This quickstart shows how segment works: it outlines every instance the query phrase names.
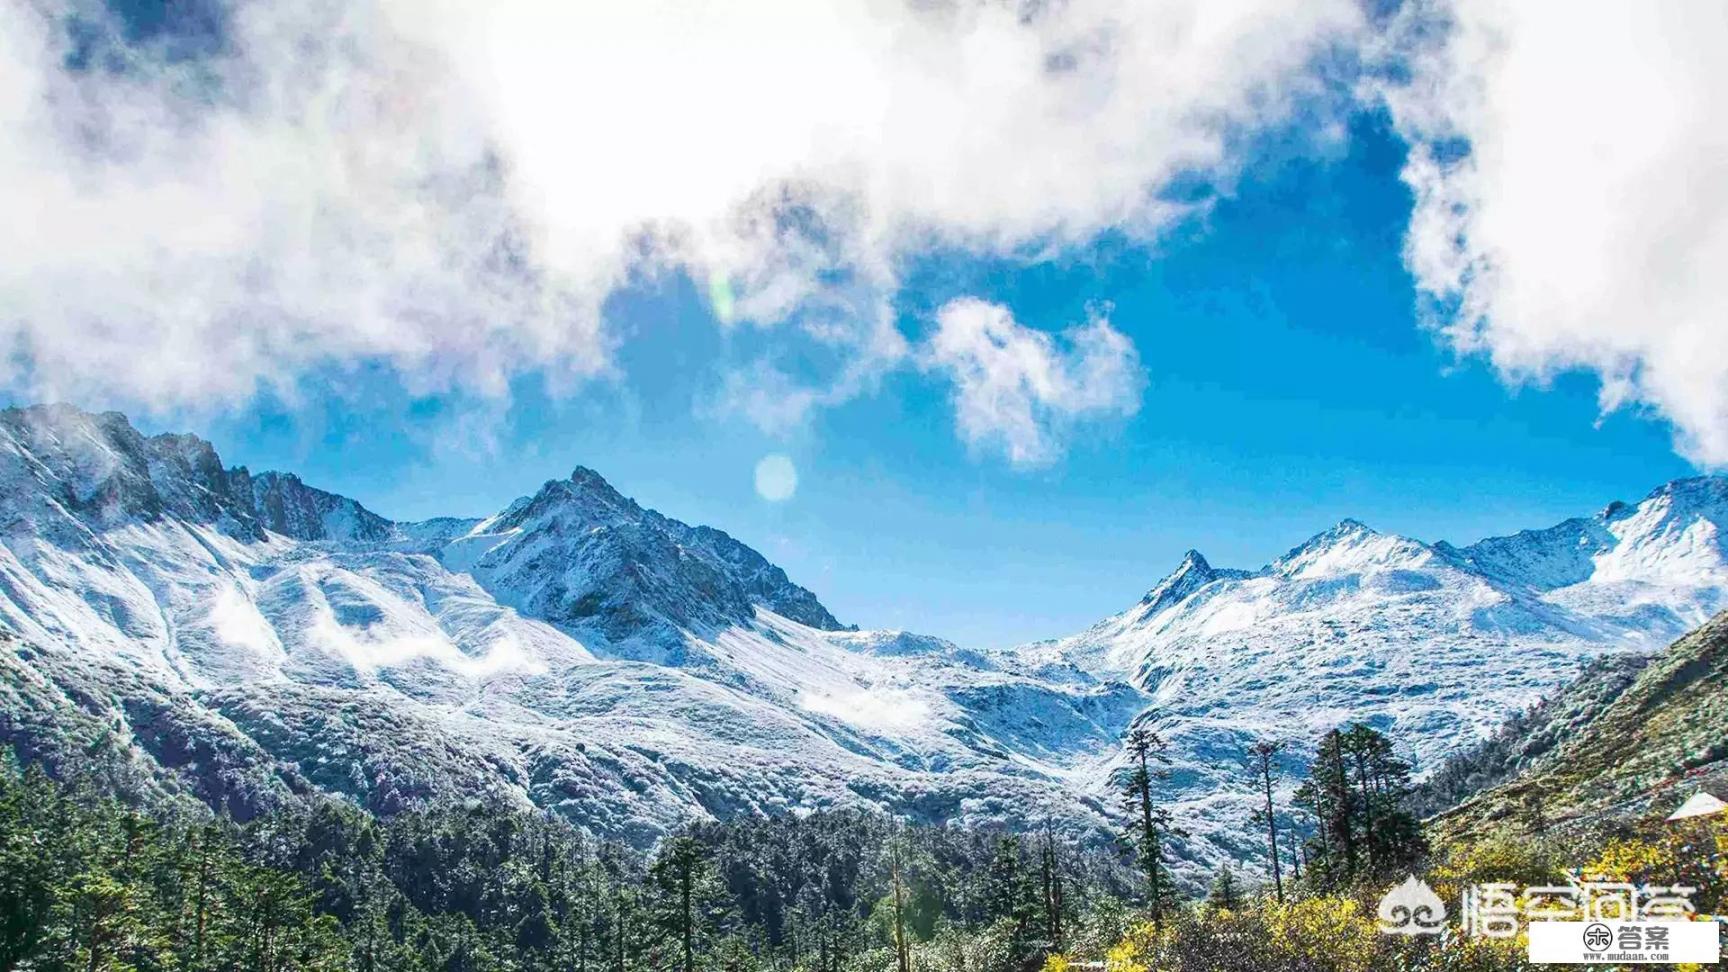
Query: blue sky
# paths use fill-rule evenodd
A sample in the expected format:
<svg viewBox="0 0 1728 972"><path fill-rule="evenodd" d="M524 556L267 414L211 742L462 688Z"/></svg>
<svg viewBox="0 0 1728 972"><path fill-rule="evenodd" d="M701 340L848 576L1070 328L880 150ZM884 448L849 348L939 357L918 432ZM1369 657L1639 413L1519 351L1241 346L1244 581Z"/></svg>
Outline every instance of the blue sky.
<svg viewBox="0 0 1728 972"><path fill-rule="evenodd" d="M54 399L126 410L144 429L200 431L235 465L289 470L396 519L485 514L584 464L650 508L724 529L765 552L845 619L993 646L1072 632L1131 603L1194 546L1218 565L1256 567L1345 516L1423 539L1461 541L1556 522L1728 460L1728 330L1711 269L1728 262L1728 179L1722 179L1720 16L1653 4L1613 19L1471 0L1364 4L1356 0L1108 0L1043 6L762 0L710 6L694 32L681 2L459 5L115 2L116 21L78 0L0 7L1 205L25 231L0 236L0 386L14 402ZM800 485L782 502L758 494L753 471L770 454L791 459Z"/></svg>
<svg viewBox="0 0 1728 972"><path fill-rule="evenodd" d="M919 269L901 297L908 332L925 325L917 313L962 292L1008 304L1020 321L1054 329L1084 318L1089 303L1110 302L1112 322L1138 346L1150 379L1138 414L1080 432L1061 461L1024 471L955 439L948 387L917 372L892 374L878 390L823 413L791 437L770 436L707 407L724 361L741 357L754 334L721 332L697 290L683 280L629 291L608 310L631 331L614 377L553 397L533 377L519 381L507 409L475 419L464 400L410 396L385 376L355 377L342 397L238 410L202 423L229 463L291 470L394 518L485 514L584 463L640 502L682 519L719 526L762 550L849 622L921 630L982 646L1070 633L1131 603L1194 546L1219 565L1257 566L1345 516L1423 539L1465 541L1591 512L1613 498L1633 499L1692 468L1674 454L1667 426L1627 410L1600 417L1592 375L1566 375L1546 387L1506 388L1480 359L1460 360L1417 325L1415 291L1399 257L1411 196L1396 176L1406 149L1380 116L1356 117L1345 146L1327 158L1277 158L1251 166L1234 194L1153 249L1109 242L1037 265L947 257ZM801 481L791 501L770 503L754 494L751 471L762 456L778 451L794 459Z"/></svg>

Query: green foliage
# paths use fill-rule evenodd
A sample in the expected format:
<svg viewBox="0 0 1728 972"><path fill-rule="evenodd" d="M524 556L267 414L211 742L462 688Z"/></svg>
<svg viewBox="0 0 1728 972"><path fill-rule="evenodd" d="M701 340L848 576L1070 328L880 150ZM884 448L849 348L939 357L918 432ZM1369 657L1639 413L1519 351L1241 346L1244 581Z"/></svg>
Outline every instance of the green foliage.
<svg viewBox="0 0 1728 972"><path fill-rule="evenodd" d="M652 924L657 936L658 952L676 958L676 966L684 972L694 972L698 952L705 954L714 950L726 930L729 910L713 868L708 850L691 837L679 835L662 843L648 872L653 892Z"/></svg>
<svg viewBox="0 0 1728 972"><path fill-rule="evenodd" d="M114 802L70 791L34 769L25 774L0 773L0 925L0 968L117 970L254 968L267 972L291 969L334 969L346 966L346 950L335 918L315 912L313 889L300 877L243 855L239 831L174 819L160 821Z"/></svg>
<svg viewBox="0 0 1728 972"><path fill-rule="evenodd" d="M1665 816L1699 786L1715 786L1728 772L1728 661L1728 611L1638 665L1593 666L1522 725L1515 723L1478 753L1467 754L1452 776L1489 762L1496 752L1511 752L1519 773L1481 774L1479 793L1462 805L1449 807L1442 800L1433 808L1446 811L1430 824L1439 839L1460 840L1496 833L1512 822L1526 835L1612 825L1645 815Z"/></svg>
<svg viewBox="0 0 1728 972"><path fill-rule="evenodd" d="M1125 824L1120 841L1131 851L1145 879L1145 892L1148 908L1155 924L1175 899L1175 882L1170 872L1165 854L1167 838L1176 833L1168 810L1158 801L1157 784L1169 774L1163 767L1169 763L1166 742L1150 729L1138 725L1130 731L1124 741L1126 764L1116 775L1116 784L1121 795Z"/></svg>
<svg viewBox="0 0 1728 972"><path fill-rule="evenodd" d="M1035 966L1052 946L1050 930L1065 922L1085 929L1078 916L1089 909L1110 909L1129 881L1113 857L1062 845L1050 834L1035 848L1017 837L946 828L902 827L870 814L842 812L704 824L662 840L653 855L593 840L555 816L477 801L421 807L382 821L339 801L313 799L240 824L198 813L138 810L99 795L96 785L65 783L0 762L0 970L176 970L481 972L538 969L590 972L775 968L843 972L895 967L894 888L899 888L898 927L908 967L1010 972Z"/></svg>
<svg viewBox="0 0 1728 972"><path fill-rule="evenodd" d="M1345 730L1334 730L1322 738L1310 767L1309 776L1296 791L1295 800L1316 822L1315 834L1306 841L1307 872L1304 880L1312 887L1327 890L1342 889L1409 869L1427 850L1420 823L1408 809L1412 791L1409 764L1395 755L1388 738L1368 726L1358 722Z"/></svg>
<svg viewBox="0 0 1728 972"><path fill-rule="evenodd" d="M1244 905L1244 896L1240 884L1229 864L1225 863L1220 868L1210 888L1207 903L1216 909L1228 911L1239 911Z"/></svg>

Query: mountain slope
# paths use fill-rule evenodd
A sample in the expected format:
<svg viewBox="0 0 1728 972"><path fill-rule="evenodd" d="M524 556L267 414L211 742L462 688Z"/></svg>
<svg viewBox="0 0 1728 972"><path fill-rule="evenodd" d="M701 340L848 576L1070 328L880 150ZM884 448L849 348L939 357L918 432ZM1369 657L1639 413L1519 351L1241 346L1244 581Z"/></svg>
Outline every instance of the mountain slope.
<svg viewBox="0 0 1728 972"><path fill-rule="evenodd" d="M1417 787L1411 807L1421 818L1439 814L1530 769L1553 754L1560 745L1572 737L1626 689L1655 656L1638 653L1615 653L1594 658L1573 681L1529 708L1514 714L1492 736L1450 757Z"/></svg>
<svg viewBox="0 0 1728 972"><path fill-rule="evenodd" d="M1728 615L1726 611L1655 656L1609 701L1580 711L1554 745L1529 762L1515 778L1467 800L1438 818L1432 826L1449 840L1488 832L1525 813L1527 801L1539 803L1548 826L1563 828L1606 818L1668 813L1699 787L1728 791ZM1565 695L1584 695L1600 686L1586 683L1569 687Z"/></svg>
<svg viewBox="0 0 1728 972"><path fill-rule="evenodd" d="M1350 519L1316 535L1258 571L1220 570L1193 552L1139 603L1071 638L1026 645L1007 654L1038 671L1073 666L1100 678L1125 680L1151 697L1143 719L1169 741L1174 762L1167 800L1196 837L1182 853L1215 862L1243 843L1254 802L1240 767L1247 747L1260 738L1284 741L1294 755L1311 751L1314 738L1334 727L1359 719L1387 733L1422 774L1496 729L1505 720L1567 683L1591 660L1609 653L1652 650L1723 608L1728 584L1728 483L1697 478L1663 486L1637 505L1616 504L1597 516L1461 548L1386 535ZM1300 771L1294 756L1285 771Z"/></svg>
<svg viewBox="0 0 1728 972"><path fill-rule="evenodd" d="M159 783L246 814L309 786L346 794L383 813L431 795L488 792L557 809L605 834L645 842L688 817L860 803L924 817L1004 820L1030 807L1063 803L1074 754L1108 747L1144 701L1135 690L1084 678L1053 685L994 667L940 639L843 629L817 599L748 547L714 529L688 526L637 506L585 468L488 518L397 524L288 476L223 468L210 446L189 436L142 437L121 418L53 407L0 414L0 513L0 620L7 629L3 737L33 752L75 759L85 733L117 731ZM1098 807L1068 806L1066 818L1097 823Z"/></svg>
<svg viewBox="0 0 1728 972"><path fill-rule="evenodd" d="M0 412L0 687L0 738L49 759L73 759L94 732L131 747L140 775L244 814L311 788L344 794L381 813L436 795L488 793L561 811L597 832L646 843L687 818L859 804L920 818L999 826L1048 816L1093 834L1110 823L1108 781L1124 730L1141 721L1170 739L1175 770L1165 797L1193 835L1175 848L1190 875L1258 853L1239 757L1254 739L1289 741L1291 771L1319 733L1356 718L1386 729L1425 771L1564 684L1592 657L1650 649L1721 608L1728 588L1728 489L1720 479L1684 480L1590 518L1463 547L1419 542L1345 520L1256 571L1216 568L1195 551L1127 610L1072 637L1001 651L972 651L928 635L847 629L807 590L737 539L642 508L584 467L489 516L397 523L288 475L224 468L214 449L194 436L141 436L122 417L55 406Z"/></svg>

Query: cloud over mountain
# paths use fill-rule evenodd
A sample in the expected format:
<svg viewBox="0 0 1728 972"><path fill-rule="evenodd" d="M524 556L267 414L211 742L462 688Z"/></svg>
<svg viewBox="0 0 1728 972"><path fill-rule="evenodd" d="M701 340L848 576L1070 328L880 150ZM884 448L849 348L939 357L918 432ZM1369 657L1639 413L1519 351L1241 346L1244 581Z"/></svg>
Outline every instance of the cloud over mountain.
<svg viewBox="0 0 1728 972"><path fill-rule="evenodd" d="M32 397L94 398L158 408L240 402L262 389L290 394L308 374L381 366L417 393L455 389L497 399L520 374L546 374L557 388L611 370L623 332L604 321L603 305L632 279L687 272L726 327L776 326L778 343L724 377L721 405L771 430L784 430L921 359L893 310L906 261L932 252L1035 259L1115 233L1144 243L1194 209L1180 189L1196 180L1227 186L1257 135L1292 127L1323 132L1359 106L1335 95L1363 63L1394 82L1363 85L1370 106L1384 99L1413 148L1404 177L1416 194L1406 259L1444 337L1464 355L1483 354L1512 382L1578 369L1602 376L1604 408L1644 404L1675 423L1679 449L1704 465L1728 462L1728 334L1708 271L1728 258L1720 57L1728 26L1718 5L1688 2L1581 11L1458 0L1417 0L1384 18L1346 0L1008 3L995 0L577 4L416 2L208 3L208 37L196 43L122 24L96 0L48 0L0 8L0 200L12 231L0 235L0 381Z"/></svg>
<svg viewBox="0 0 1728 972"><path fill-rule="evenodd" d="M1391 88L1389 100L1401 130L1415 145L1403 176L1417 196L1405 252L1420 289L1436 300L1441 333L1461 353L1486 355L1502 374L1515 381L1544 381L1558 372L1583 369L1600 375L1604 410L1635 404L1652 408L1675 424L1678 450L1706 466L1728 464L1728 311L1713 272L1728 263L1728 110L1720 94L1728 84L1721 52L1728 41L1728 11L1712 3L1616 4L1593 8L1453 0L1410 5L1396 36L1417 38L1399 52L1411 62L1412 82Z"/></svg>
<svg viewBox="0 0 1728 972"><path fill-rule="evenodd" d="M998 448L1012 464L1026 466L1044 465L1059 456L1065 431L1078 421L1137 412L1145 377L1133 344L1102 316L1062 332L1059 340L1018 323L1006 307L974 299L961 299L946 304L937 314L937 328L928 345L929 366L950 375L955 388L956 429L969 446Z"/></svg>
<svg viewBox="0 0 1728 972"><path fill-rule="evenodd" d="M1270 125L1313 89L1312 62L1360 28L1355 5L1341 0L1295 5L1259 0L1146 5L1110 0L1027 6L1002 3L628 3L260 2L218 7L216 39L190 52L160 37L137 39L86 0L50 0L0 10L0 112L7 124L0 179L14 231L0 238L1 335L14 384L61 397L92 395L159 406L240 401L261 387L286 388L321 366L382 363L415 387L501 394L511 376L533 370L574 378L607 370L617 336L602 323L601 304L634 274L684 270L713 292L722 320L785 325L786 340L829 350L842 389L864 389L871 375L911 364L914 352L889 311L903 257L937 245L983 254L1037 253L1113 230L1149 240L1187 208L1165 191L1179 177L1228 177L1233 134ZM824 403L807 388L783 383L772 397Z"/></svg>

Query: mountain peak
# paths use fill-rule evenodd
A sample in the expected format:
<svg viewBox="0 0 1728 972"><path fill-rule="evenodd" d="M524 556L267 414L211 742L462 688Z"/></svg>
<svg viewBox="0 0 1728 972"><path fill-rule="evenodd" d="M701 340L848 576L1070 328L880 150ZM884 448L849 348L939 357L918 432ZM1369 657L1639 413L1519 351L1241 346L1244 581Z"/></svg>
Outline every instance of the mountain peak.
<svg viewBox="0 0 1728 972"><path fill-rule="evenodd" d="M568 478L548 480L533 495L516 500L494 518L498 529L532 529L551 522L576 521L589 527L636 522L651 514L620 493L599 473L587 467L577 466Z"/></svg>
<svg viewBox="0 0 1728 972"><path fill-rule="evenodd" d="M1184 599L1221 576L1197 550L1189 549L1174 570L1146 593L1140 602L1147 607L1147 614L1153 614Z"/></svg>
<svg viewBox="0 0 1728 972"><path fill-rule="evenodd" d="M1710 514L1721 515L1728 507L1728 476L1699 476L1677 479L1656 488L1637 506L1642 509L1654 502L1667 501L1672 514L1685 515Z"/></svg>
<svg viewBox="0 0 1728 972"><path fill-rule="evenodd" d="M1603 523L1612 523L1638 514L1650 508L1653 503L1664 503L1669 512L1681 515L1710 514L1720 515L1728 509L1728 475L1703 475L1675 479L1654 488L1635 504L1613 499L1594 518Z"/></svg>
<svg viewBox="0 0 1728 972"><path fill-rule="evenodd" d="M506 600L544 618L574 627L595 628L615 643L670 624L685 629L750 622L757 606L818 629L836 630L842 627L811 592L791 582L783 571L754 550L715 528L689 525L642 506L617 491L599 472L578 464L567 479L547 481L534 496L518 501L487 522L487 534L521 531L517 539L494 547L474 564L488 589L505 591Z"/></svg>
<svg viewBox="0 0 1728 972"><path fill-rule="evenodd" d="M1292 578L1351 573L1383 567L1420 565L1433 558L1433 550L1421 542L1400 536L1380 533L1358 520L1347 517L1334 526L1308 539L1269 565L1270 572Z"/></svg>
<svg viewBox="0 0 1728 972"><path fill-rule="evenodd" d="M576 465L568 478L569 482L578 486L590 489L597 489L616 493L615 488L598 472L592 468L581 465Z"/></svg>
<svg viewBox="0 0 1728 972"><path fill-rule="evenodd" d="M381 540L389 534L392 524L351 500L312 488L290 474L262 473L254 476L244 467L226 468L210 441L183 432L144 436L119 412L92 413L64 403L7 409L0 413L0 433L16 447L0 471L0 479L18 483L9 500L20 507L40 504L45 494L53 500L24 515L40 523L69 516L98 531L130 521L151 522L167 519L213 525L228 534L247 539L262 539L266 530L304 540L340 539Z"/></svg>
<svg viewBox="0 0 1728 972"><path fill-rule="evenodd" d="M1345 517L1332 527L1312 538L1310 542L1324 538L1328 540L1336 540L1346 538L1355 538L1381 535L1378 531L1359 520L1349 517Z"/></svg>

